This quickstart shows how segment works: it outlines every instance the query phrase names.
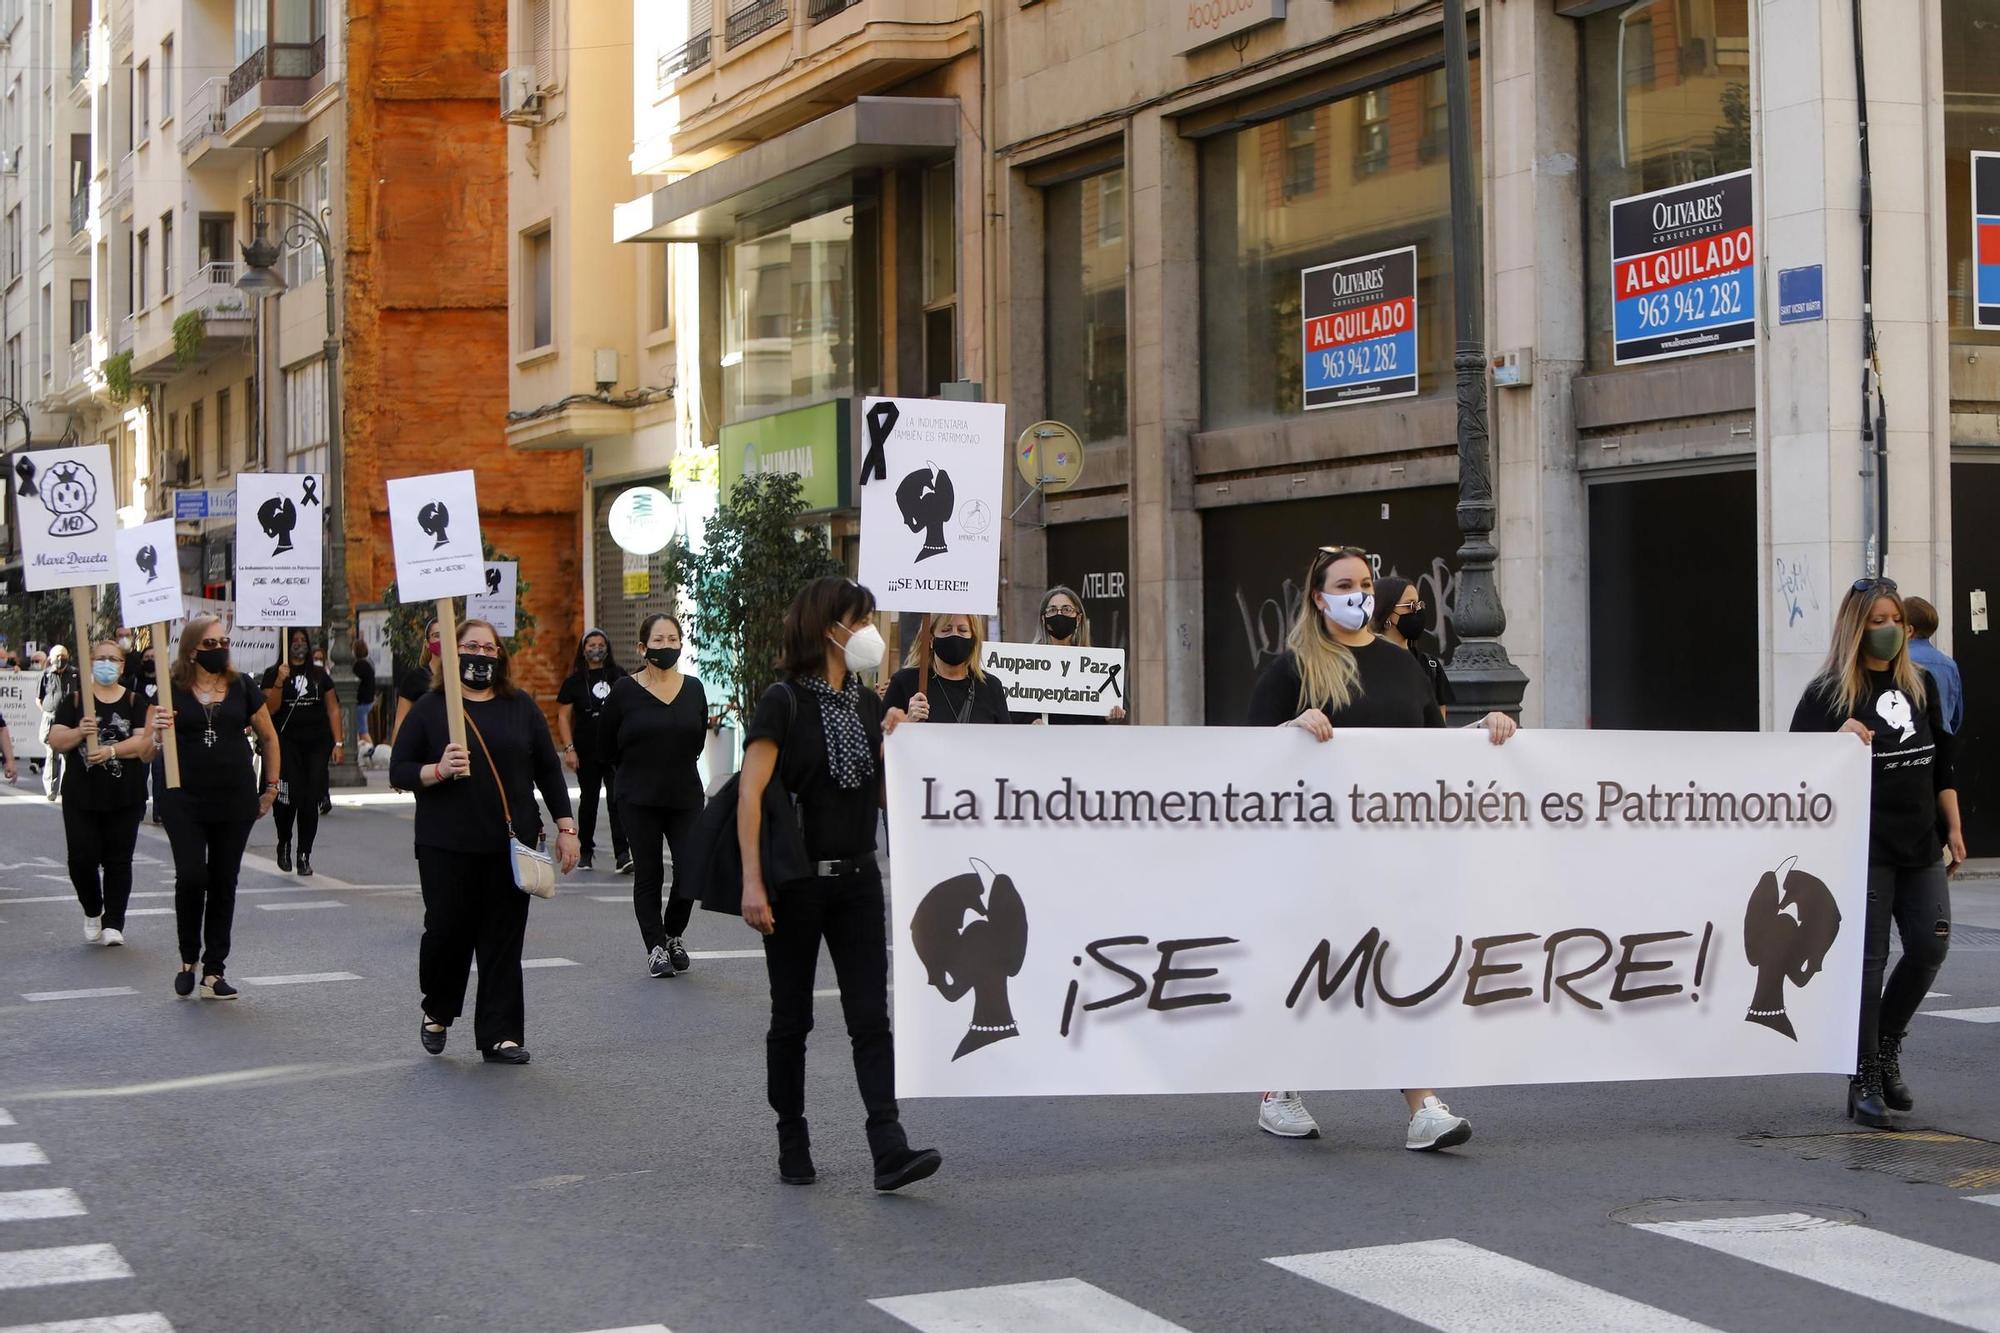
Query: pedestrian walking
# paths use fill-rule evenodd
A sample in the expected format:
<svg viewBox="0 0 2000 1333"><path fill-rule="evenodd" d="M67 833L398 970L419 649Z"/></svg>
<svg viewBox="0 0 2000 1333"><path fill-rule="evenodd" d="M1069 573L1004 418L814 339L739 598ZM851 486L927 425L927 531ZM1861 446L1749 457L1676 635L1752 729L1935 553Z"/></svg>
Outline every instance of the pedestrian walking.
<svg viewBox="0 0 2000 1333"><path fill-rule="evenodd" d="M459 668L469 746L451 741L443 682L410 709L395 737L390 770L392 786L416 794L415 852L425 912L418 967L422 999L421 1045L433 1055L444 1052L449 1026L461 1015L471 967L476 957L480 975L474 1015L475 1042L487 1063L528 1064L521 962L530 897L514 884L512 842L538 847L543 825L533 796L538 788L558 828L553 857L565 875L577 864L578 844L562 769L545 719L535 701L511 683L508 655L491 623L471 618L458 633Z"/></svg>
<svg viewBox="0 0 2000 1333"><path fill-rule="evenodd" d="M1086 648L1092 646L1091 629L1083 599L1072 589L1063 584L1049 589L1042 600L1035 642L1056 646ZM1114 705L1106 717L1069 713L1011 714L1016 723L1044 725L1100 725L1126 722L1127 714L1122 705Z"/></svg>
<svg viewBox="0 0 2000 1333"><path fill-rule="evenodd" d="M276 860L281 872L294 871L294 832L296 828L296 873L308 877L315 873L311 858L329 777L329 765L342 757L342 718L330 675L313 662L310 634L302 627L287 630L285 659L265 671L260 683L280 743L284 778L273 813L277 836Z"/></svg>
<svg viewBox="0 0 2000 1333"><path fill-rule="evenodd" d="M1265 667L1254 687L1247 720L1251 726L1298 727L1322 743L1333 739L1337 728L1442 728L1445 724L1432 682L1411 652L1372 632L1376 588L1369 554L1352 546L1325 546L1315 553L1304 585L1311 590L1287 638L1288 649ZM1404 1145L1411 1150L1430 1151L1462 1145L1472 1136L1469 1120L1454 1113L1430 1088L1404 1090L1409 1113ZM1260 1098L1258 1127L1284 1138L1317 1138L1320 1130L1297 1091L1271 1091ZM1517 729L1506 714L1493 712L1474 724L1487 730L1494 744L1503 744Z"/></svg>
<svg viewBox="0 0 2000 1333"><path fill-rule="evenodd" d="M1008 724L1011 720L1007 690L1001 679L985 674L979 660L984 636L983 617L953 614L926 616L903 668L892 675L882 701L886 708L906 711L910 722L930 721L965 724Z"/></svg>
<svg viewBox="0 0 2000 1333"><path fill-rule="evenodd" d="M767 1097L777 1117L780 1180L801 1185L816 1180L805 1110L805 1051L813 1020L813 988L822 940L832 958L873 1160L875 1189L890 1192L932 1175L943 1162L938 1150L910 1148L895 1098L894 1056L889 1019L885 902L875 843L878 812L883 804L882 738L906 717L900 708L887 710L859 678L880 668L887 649L871 619L876 605L868 588L832 576L811 582L795 596L785 615L780 666L786 678L763 693L750 723L736 821L743 864L742 915L763 937L771 997L771 1023L766 1037ZM762 850L762 799L773 779L797 802L804 849L816 875L796 884L766 885Z"/></svg>
<svg viewBox="0 0 2000 1333"><path fill-rule="evenodd" d="M115 640L93 646L91 668L95 717L85 717L80 696L67 696L55 714L50 733L50 748L71 757L65 771L62 805L69 875L85 916L84 938L111 948L122 945L133 880L133 856L146 802L146 780L156 744L147 700L123 684L124 656Z"/></svg>
<svg viewBox="0 0 2000 1333"><path fill-rule="evenodd" d="M440 685L441 650L438 621L432 620L426 623L424 649L418 665L403 673L397 684L396 710L390 732L391 744L413 706Z"/></svg>
<svg viewBox="0 0 2000 1333"><path fill-rule="evenodd" d="M238 993L223 975L230 951L236 893L242 858L254 823L272 809L283 775L280 745L261 692L231 664L231 644L218 617L196 614L183 627L169 684L171 708L154 714L155 735L174 727L181 771L181 787L162 793L161 808L175 864L175 907L182 966L173 987L183 999L196 992L198 963L200 997L209 1000L233 1000ZM245 732L255 730L264 780L259 786Z"/></svg>
<svg viewBox="0 0 2000 1333"><path fill-rule="evenodd" d="M1374 632L1392 644L1409 649L1431 683L1435 700L1441 710L1448 710L1456 701L1443 661L1424 646L1423 640L1433 627L1430 609L1421 596L1421 589L1411 581L1398 576L1387 576L1378 581L1375 589Z"/></svg>
<svg viewBox="0 0 2000 1333"><path fill-rule="evenodd" d="M600 790L606 798L616 871L622 874L634 869L616 791L617 771L606 742L603 717L614 683L628 674L613 659L608 638L600 629L587 629L578 647L572 672L560 687L557 699L562 765L578 775L580 787L579 830L582 852L579 868L590 871L594 865L594 840Z"/></svg>
<svg viewBox="0 0 2000 1333"><path fill-rule="evenodd" d="M1955 661L1936 647L1932 640L1941 625L1935 605L1922 597L1910 596L1903 601L1908 624L1910 657L1919 669L1929 674L1937 687L1944 731L1956 737L1962 731L1964 710L1963 687L1960 671Z"/></svg>
<svg viewBox="0 0 2000 1333"><path fill-rule="evenodd" d="M350 651L356 680L357 740L358 748L357 761L366 761L373 750L372 731L372 715L376 699L376 673L365 638L357 635L352 638Z"/></svg>
<svg viewBox="0 0 2000 1333"><path fill-rule="evenodd" d="M1844 732L1855 736L1872 750L1870 827L1857 1067L1848 1084L1848 1116L1876 1129L1890 1125L1889 1111L1910 1111L1915 1101L1900 1068L1901 1047L1910 1020L1935 979L1949 948L1951 928L1949 878L1966 859L1953 764L1953 736L1944 724L1940 687L1911 657L1904 602L1892 580L1863 578L1852 585L1839 606L1826 663L1796 705L1792 731ZM1892 972L1886 969L1891 922L1900 936L1903 954Z"/></svg>
<svg viewBox="0 0 2000 1333"><path fill-rule="evenodd" d="M689 881L704 794L697 765L707 739L708 706L702 681L680 669L684 646L681 622L669 614L652 614L641 625L639 646L643 667L614 681L599 721L606 766L616 772L614 813L620 814L634 871L633 900L652 977L663 978L687 971L692 963L683 938L695 902ZM661 854L664 841L675 881L663 904L666 867Z"/></svg>
<svg viewBox="0 0 2000 1333"><path fill-rule="evenodd" d="M0 715L0 775L10 786L18 780L18 772L12 736L4 717Z"/></svg>
<svg viewBox="0 0 2000 1333"><path fill-rule="evenodd" d="M67 648L57 643L48 650L45 667L38 685L38 701L41 711L38 735L44 750L42 774L46 799L52 802L59 798L64 757L48 745L53 719L64 698L76 692L78 680L69 666Z"/></svg>

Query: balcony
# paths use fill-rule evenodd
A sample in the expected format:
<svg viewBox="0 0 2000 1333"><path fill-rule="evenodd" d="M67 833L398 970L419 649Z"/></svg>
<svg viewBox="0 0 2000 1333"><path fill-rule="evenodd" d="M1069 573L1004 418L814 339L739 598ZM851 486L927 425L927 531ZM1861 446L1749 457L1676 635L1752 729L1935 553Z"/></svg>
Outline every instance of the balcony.
<svg viewBox="0 0 2000 1333"><path fill-rule="evenodd" d="M93 339L88 333L71 344L69 366L69 383L78 383L85 380L94 366L94 356Z"/></svg>
<svg viewBox="0 0 2000 1333"><path fill-rule="evenodd" d="M87 227L90 213L90 200L88 186L73 193L69 209L69 220L71 236L75 236Z"/></svg>
<svg viewBox="0 0 2000 1333"><path fill-rule="evenodd" d="M70 65L70 78L72 84L82 83L87 77L89 70L91 40L87 31L73 40Z"/></svg>
<svg viewBox="0 0 2000 1333"><path fill-rule="evenodd" d="M808 19L810 24L818 24L862 3L862 0L809 0L808 9Z"/></svg>
<svg viewBox="0 0 2000 1333"><path fill-rule="evenodd" d="M240 320L247 335L252 313L249 296L235 287L239 267L235 261L219 261L198 266L187 282L180 287L175 308L180 315L200 310L208 319L210 336L226 336L234 330L218 326Z"/></svg>
<svg viewBox="0 0 2000 1333"><path fill-rule="evenodd" d="M733 49L760 34L785 22L789 16L785 0L757 0L752 4L729 14L726 25L725 40L726 46Z"/></svg>
<svg viewBox="0 0 2000 1333"><path fill-rule="evenodd" d="M131 203L135 173L135 153L129 151L119 159L113 178L111 189L106 200L106 209L112 211L129 207Z"/></svg>
<svg viewBox="0 0 2000 1333"><path fill-rule="evenodd" d="M129 313L121 318L115 326L111 346L111 353L115 355L130 351L134 345L137 320L137 314Z"/></svg>
<svg viewBox="0 0 2000 1333"><path fill-rule="evenodd" d="M229 146L239 148L268 148L283 140L307 120L302 106L323 88L326 57L324 37L309 43L274 43L253 52L226 79L222 95L224 106L224 135Z"/></svg>
<svg viewBox="0 0 2000 1333"><path fill-rule="evenodd" d="M246 155L241 151L232 151L225 137L228 124L227 77L214 77L198 85L182 107L178 146L185 166L191 168L201 165L234 166Z"/></svg>
<svg viewBox="0 0 2000 1333"><path fill-rule="evenodd" d="M712 57L713 32L703 32L691 38L676 50L659 56L656 60L656 88L664 89L677 79L690 72L708 65Z"/></svg>

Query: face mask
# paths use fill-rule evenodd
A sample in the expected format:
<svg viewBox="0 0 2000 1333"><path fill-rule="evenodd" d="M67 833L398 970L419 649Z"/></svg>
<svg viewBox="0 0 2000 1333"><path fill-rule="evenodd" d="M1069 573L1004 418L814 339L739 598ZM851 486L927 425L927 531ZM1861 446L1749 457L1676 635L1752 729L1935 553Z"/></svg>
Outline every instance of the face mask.
<svg viewBox="0 0 2000 1333"><path fill-rule="evenodd" d="M681 652L679 647L647 648L644 655L648 664L662 671L672 669L678 662Z"/></svg>
<svg viewBox="0 0 2000 1333"><path fill-rule="evenodd" d="M1891 624L1869 629L1864 636L1864 648L1868 656L1879 660L1888 661L1894 659L1904 645L1904 632L1903 627Z"/></svg>
<svg viewBox="0 0 2000 1333"><path fill-rule="evenodd" d="M498 681L501 673L499 659L467 655L460 658L461 681L468 688L479 690L490 688Z"/></svg>
<svg viewBox="0 0 2000 1333"><path fill-rule="evenodd" d="M131 652L133 640L128 636L121 636L117 641L120 651Z"/></svg>
<svg viewBox="0 0 2000 1333"><path fill-rule="evenodd" d="M98 684L107 685L113 684L118 680L120 673L119 663L111 661L100 660L93 662L92 674L94 679Z"/></svg>
<svg viewBox="0 0 2000 1333"><path fill-rule="evenodd" d="M203 670L211 674L221 674L229 667L229 650L224 648L198 650L194 655L195 662Z"/></svg>
<svg viewBox="0 0 2000 1333"><path fill-rule="evenodd" d="M1415 643L1429 628L1429 615L1428 608L1398 614L1396 621L1397 629L1408 642Z"/></svg>
<svg viewBox="0 0 2000 1333"><path fill-rule="evenodd" d="M296 665L303 664L307 657L306 648L294 645L290 650L289 654L291 662Z"/></svg>
<svg viewBox="0 0 2000 1333"><path fill-rule="evenodd" d="M142 664L141 668L142 674L148 677L152 677L155 673L155 664L149 656Z"/></svg>
<svg viewBox="0 0 2000 1333"><path fill-rule="evenodd" d="M1067 640L1075 634L1079 624L1078 617L1065 614L1050 614L1044 618L1044 627L1052 640Z"/></svg>
<svg viewBox="0 0 2000 1333"><path fill-rule="evenodd" d="M1339 628L1350 632L1359 630L1371 620L1374 612L1374 596L1370 593L1353 592L1338 594L1318 593L1317 598L1320 607L1328 619Z"/></svg>
<svg viewBox="0 0 2000 1333"><path fill-rule="evenodd" d="M441 656L441 640L434 638L428 641L427 646L427 650L432 657L437 657Z"/></svg>
<svg viewBox="0 0 2000 1333"><path fill-rule="evenodd" d="M963 665L971 658L973 650L972 640L965 636L952 635L933 638L933 651L936 658L943 663L956 667Z"/></svg>
<svg viewBox="0 0 2000 1333"><path fill-rule="evenodd" d="M585 649L585 660L592 665L602 664L608 657L608 649L603 647L592 647Z"/></svg>
<svg viewBox="0 0 2000 1333"><path fill-rule="evenodd" d="M871 624L857 631L851 631L846 642L842 647L844 661L849 670L864 673L873 671L880 666L886 654L886 645L878 629Z"/></svg>

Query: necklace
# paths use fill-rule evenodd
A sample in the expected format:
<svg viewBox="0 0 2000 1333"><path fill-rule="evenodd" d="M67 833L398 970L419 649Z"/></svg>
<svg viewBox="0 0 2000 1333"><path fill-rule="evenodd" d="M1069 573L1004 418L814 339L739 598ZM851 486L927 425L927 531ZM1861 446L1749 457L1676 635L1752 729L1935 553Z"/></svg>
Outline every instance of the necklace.
<svg viewBox="0 0 2000 1333"><path fill-rule="evenodd" d="M217 710L226 694L226 690L215 692L213 700L209 697L211 692L192 684L189 690L205 714L205 728L201 740L205 748L211 748L217 743L218 737L214 727Z"/></svg>
<svg viewBox="0 0 2000 1333"><path fill-rule="evenodd" d="M934 681L940 688L940 692L945 696L944 701L951 712L955 721L961 724L968 723L976 691L975 683L969 674L962 682L955 682L941 675L935 676ZM964 684L965 692L962 700L954 705L949 697L950 691L944 691L941 687L948 684L954 687L960 684Z"/></svg>

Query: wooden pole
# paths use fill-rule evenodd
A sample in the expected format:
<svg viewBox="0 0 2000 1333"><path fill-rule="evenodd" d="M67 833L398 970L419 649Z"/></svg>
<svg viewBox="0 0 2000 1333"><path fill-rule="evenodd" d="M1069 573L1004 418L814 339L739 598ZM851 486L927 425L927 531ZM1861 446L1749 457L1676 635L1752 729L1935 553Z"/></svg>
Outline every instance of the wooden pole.
<svg viewBox="0 0 2000 1333"><path fill-rule="evenodd" d="M928 613L923 616L918 633L919 673L918 692L927 698L930 686L931 644L931 636L934 625L934 616Z"/></svg>
<svg viewBox="0 0 2000 1333"><path fill-rule="evenodd" d="M168 623L162 622L150 627L151 651L155 665L156 697L170 721L162 739L164 770L167 789L176 790L181 786L171 678L172 657L168 644Z"/></svg>
<svg viewBox="0 0 2000 1333"><path fill-rule="evenodd" d="M71 587L75 642L72 660L77 669L83 717L94 722L96 717L94 694L89 664L93 655L90 627L93 591L90 587ZM94 753L99 747L93 742L86 744L86 749Z"/></svg>
<svg viewBox="0 0 2000 1333"><path fill-rule="evenodd" d="M452 598L441 598L436 600L436 614L440 638L440 663L446 699L449 735L452 742L462 747L466 744L466 730L457 641L456 619Z"/></svg>

